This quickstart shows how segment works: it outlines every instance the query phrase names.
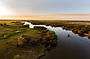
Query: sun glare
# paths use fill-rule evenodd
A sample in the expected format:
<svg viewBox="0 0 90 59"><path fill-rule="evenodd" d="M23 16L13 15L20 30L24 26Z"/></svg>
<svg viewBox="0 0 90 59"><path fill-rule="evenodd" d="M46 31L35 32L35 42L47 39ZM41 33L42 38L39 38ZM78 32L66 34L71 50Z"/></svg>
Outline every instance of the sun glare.
<svg viewBox="0 0 90 59"><path fill-rule="evenodd" d="M1 6L0 7L0 16L7 15L13 14L12 13L12 12L6 8Z"/></svg>

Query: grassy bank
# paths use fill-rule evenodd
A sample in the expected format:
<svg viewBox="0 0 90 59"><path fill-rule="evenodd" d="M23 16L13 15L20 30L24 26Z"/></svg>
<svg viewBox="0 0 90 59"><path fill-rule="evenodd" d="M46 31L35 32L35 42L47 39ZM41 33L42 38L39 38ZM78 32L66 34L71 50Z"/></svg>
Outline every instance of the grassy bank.
<svg viewBox="0 0 90 59"><path fill-rule="evenodd" d="M90 38L90 21L47 21L49 20L45 21L41 20L42 21L32 21L33 24L44 24L48 26L50 25L51 26L58 27L62 27L64 29L72 31L75 33L80 35L81 36L88 36L89 40Z"/></svg>
<svg viewBox="0 0 90 59"><path fill-rule="evenodd" d="M0 59L35 59L39 56L42 55L45 49L51 48L52 44L56 44L56 40L55 33L47 30L45 31L46 30L35 29L31 29L27 27L29 26L24 26L22 22L21 24L22 21L0 21ZM30 42L25 45L26 44L22 44L26 46L21 47L17 47L18 39L23 36L24 35L25 35L31 38L31 40ZM42 38L42 35L44 37L45 36L49 36L47 38L49 39L47 40ZM31 41L33 41L38 43L36 44L37 43L31 44L29 46L29 43L33 43ZM47 32L51 32L52 34L50 38L49 35L51 35ZM46 42L43 41L46 40ZM48 46L46 46L47 43ZM25 40L27 40L26 38Z"/></svg>

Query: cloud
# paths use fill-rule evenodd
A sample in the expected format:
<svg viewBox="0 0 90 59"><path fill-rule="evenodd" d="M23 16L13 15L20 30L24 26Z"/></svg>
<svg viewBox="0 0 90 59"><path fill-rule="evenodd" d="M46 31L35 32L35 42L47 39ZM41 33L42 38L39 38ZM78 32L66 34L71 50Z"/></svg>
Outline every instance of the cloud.
<svg viewBox="0 0 90 59"><path fill-rule="evenodd" d="M23 14L27 15L32 14L42 14L57 13L90 13L90 0L0 0L0 5L1 5L7 8L12 11L13 11L13 14L21 15L20 14L22 15Z"/></svg>

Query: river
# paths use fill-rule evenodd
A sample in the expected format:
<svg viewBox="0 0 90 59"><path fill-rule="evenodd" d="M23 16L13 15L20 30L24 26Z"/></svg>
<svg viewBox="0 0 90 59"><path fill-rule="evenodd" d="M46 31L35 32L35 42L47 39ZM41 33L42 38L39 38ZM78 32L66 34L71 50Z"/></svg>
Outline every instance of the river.
<svg viewBox="0 0 90 59"><path fill-rule="evenodd" d="M53 49L47 53L46 54L45 56L40 59L90 59L90 39L87 38L89 37L82 37L77 34L76 34L71 31L65 30L60 27L55 27L47 26L43 26L45 27L49 30L54 31L57 36L57 47L54 49ZM71 35L68 37L67 34ZM41 24L40 26L42 26Z"/></svg>

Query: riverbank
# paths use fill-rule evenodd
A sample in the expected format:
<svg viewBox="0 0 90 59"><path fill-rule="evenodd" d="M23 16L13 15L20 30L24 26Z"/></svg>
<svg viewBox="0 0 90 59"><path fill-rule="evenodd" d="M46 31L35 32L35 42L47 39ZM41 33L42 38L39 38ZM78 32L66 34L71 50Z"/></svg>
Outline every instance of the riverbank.
<svg viewBox="0 0 90 59"><path fill-rule="evenodd" d="M86 41L87 43L88 38L86 38L85 37L85 41L84 41L83 40L84 38L82 38L75 34L73 34L76 33L74 31L78 31L78 34L82 33L80 34L83 35L84 33L88 34L90 30L90 28L89 30L90 26L88 25L82 24L84 25L80 24L70 24L70 21L69 23L67 22L63 23L65 22L49 22L33 21L28 21L32 23L32 24L41 25L47 25L47 27L49 30L45 29L47 28L35 27L33 30L33 28L29 28L29 25L23 25L23 22L19 21L4 21L2 22L1 20L0 25L0 31L1 29L0 36L0 58L3 59L14 59L18 58L21 59L19 58L24 59L35 59L39 57L39 56L41 57L45 55L45 53L44 55L45 50L50 50L56 47L57 45L57 37L58 36L58 46L66 47L62 49L64 50L61 54L61 56L63 52L66 51L67 46L69 49L69 46L73 55L74 50L73 52L71 48L72 47L74 47L73 45L75 45L75 47L74 49L79 50L77 49L81 49L76 46L80 46L78 47L82 46L84 43L85 45L85 49L87 45L88 47L88 42L86 46L86 43L85 43ZM64 53L63 55L64 57L66 53ZM57 36L54 34L56 33L57 35ZM72 31L75 33L70 32ZM83 43L81 42L83 41L84 42ZM81 22L84 23L86 22ZM69 54L68 50L67 51ZM89 51L88 49L87 51ZM63 30L64 29L66 30ZM50 31L51 30L53 31Z"/></svg>
<svg viewBox="0 0 90 59"><path fill-rule="evenodd" d="M41 58L42 59L90 59L90 38L89 40L87 36L81 37L83 36L78 35L70 30L68 29L64 29L60 26L62 23L58 23L61 24L57 27L55 27L53 26L50 30L56 31L55 32L58 38L57 43L58 44L56 48L57 49L52 50L45 54L46 55ZM66 25L65 26L65 27L69 26L70 29L70 26L70 25L66 24L64 22L62 26ZM80 24L80 26L82 26L81 28L84 28L82 27L84 26ZM79 27L78 26L77 24L77 31ZM71 25L72 26L74 26L75 25ZM73 28L71 26L72 30ZM56 25L58 24L53 24ZM50 23L49 24L50 26Z"/></svg>
<svg viewBox="0 0 90 59"><path fill-rule="evenodd" d="M66 30L70 30L70 31L74 32L74 33L84 37L85 36L87 36L90 40L90 21L39 21L35 22L37 21L32 21L33 24L43 24L48 26L57 27L61 27Z"/></svg>
<svg viewBox="0 0 90 59"><path fill-rule="evenodd" d="M21 21L0 21L0 58L3 59L38 59L36 58L44 54L44 50L49 50L57 46L55 45L57 44L56 42L57 38L54 32L50 31L46 29L37 28L33 29L31 29L27 26L29 25L25 25L25 27Z"/></svg>

